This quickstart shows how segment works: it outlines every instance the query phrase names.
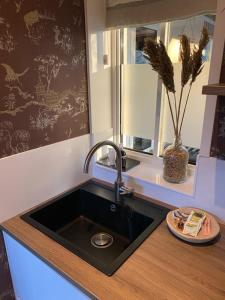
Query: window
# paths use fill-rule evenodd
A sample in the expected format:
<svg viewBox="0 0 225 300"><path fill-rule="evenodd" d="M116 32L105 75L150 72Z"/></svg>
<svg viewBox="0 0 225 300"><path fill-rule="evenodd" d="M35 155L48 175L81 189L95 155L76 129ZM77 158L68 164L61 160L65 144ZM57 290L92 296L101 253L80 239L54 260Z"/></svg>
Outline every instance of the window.
<svg viewBox="0 0 225 300"><path fill-rule="evenodd" d="M121 69L120 99L121 103L121 123L120 125L121 141L126 148L145 153L161 156L164 148L169 144L173 142L173 135L172 124L165 92L156 72L153 71L143 50L145 38L150 38L163 41L174 66L174 76L177 94L179 96L181 64L179 60L179 38L181 34L186 34L190 39L192 48L198 43L203 26L207 27L210 37L210 41L203 54L205 63L204 68L193 87L191 93L189 105L185 118L182 133L182 140L184 145L188 148L190 157L189 162L195 164L197 155L200 147L205 106L205 96L202 95L202 86L208 82L209 70L214 28L215 16L211 15L200 15L184 20L178 20L170 22L143 26L135 28L131 27L120 30L120 39L121 49L120 53Z"/></svg>

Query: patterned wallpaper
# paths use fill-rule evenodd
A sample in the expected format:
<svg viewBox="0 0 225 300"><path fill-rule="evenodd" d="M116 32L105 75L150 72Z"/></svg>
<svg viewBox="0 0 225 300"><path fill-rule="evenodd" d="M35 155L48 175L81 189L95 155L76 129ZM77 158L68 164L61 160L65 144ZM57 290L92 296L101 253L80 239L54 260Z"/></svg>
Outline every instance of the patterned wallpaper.
<svg viewBox="0 0 225 300"><path fill-rule="evenodd" d="M46 145L89 133L87 90L86 57L84 6L83 0L0 0L0 158Z"/></svg>
<svg viewBox="0 0 225 300"><path fill-rule="evenodd" d="M216 157L220 159L225 160L225 96L218 96L217 100L216 111L215 115L213 132L212 139L210 155L214 157ZM224 46L224 51L220 77L220 83L225 83L225 44Z"/></svg>
<svg viewBox="0 0 225 300"><path fill-rule="evenodd" d="M5 248L4 243L2 231L0 231L0 300L14 300L15 298L12 284L7 257Z"/></svg>

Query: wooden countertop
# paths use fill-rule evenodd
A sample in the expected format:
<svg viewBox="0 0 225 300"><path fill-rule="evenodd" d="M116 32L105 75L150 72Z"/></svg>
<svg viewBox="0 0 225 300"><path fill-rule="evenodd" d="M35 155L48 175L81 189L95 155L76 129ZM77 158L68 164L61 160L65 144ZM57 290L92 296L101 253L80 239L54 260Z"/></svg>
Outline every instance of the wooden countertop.
<svg viewBox="0 0 225 300"><path fill-rule="evenodd" d="M2 228L46 262L79 287L98 299L114 299L119 300L123 299L132 300L156 299L181 300L206 300L210 299L221 300L225 300L225 226L221 224L221 236L215 244L203 246L194 246L185 243L172 236L167 227L166 222L162 223L111 277L105 275L39 231L16 216L2 224Z"/></svg>

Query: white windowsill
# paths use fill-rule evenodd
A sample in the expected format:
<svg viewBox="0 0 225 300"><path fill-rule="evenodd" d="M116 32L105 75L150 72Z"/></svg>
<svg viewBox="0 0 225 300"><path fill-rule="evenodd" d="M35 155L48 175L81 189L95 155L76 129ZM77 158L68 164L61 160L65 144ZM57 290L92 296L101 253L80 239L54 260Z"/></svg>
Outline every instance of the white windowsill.
<svg viewBox="0 0 225 300"><path fill-rule="evenodd" d="M157 187L172 191L189 196L193 196L194 194L196 166L189 165L189 172L187 180L183 183L177 184L170 183L164 180L162 174L162 159L159 158L157 159L152 158L147 161L141 161L140 165L137 166L126 172L123 172L123 176L124 180L131 184L136 182L146 184L153 185ZM117 171L108 167L103 166L95 163L94 168L94 175L99 174L107 178L101 178L102 180L106 180L110 178L111 180L115 178Z"/></svg>

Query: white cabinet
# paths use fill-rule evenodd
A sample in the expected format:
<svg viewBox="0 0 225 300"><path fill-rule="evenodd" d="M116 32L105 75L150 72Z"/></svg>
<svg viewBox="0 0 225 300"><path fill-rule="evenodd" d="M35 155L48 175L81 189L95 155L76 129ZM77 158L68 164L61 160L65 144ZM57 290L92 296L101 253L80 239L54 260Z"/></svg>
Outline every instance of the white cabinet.
<svg viewBox="0 0 225 300"><path fill-rule="evenodd" d="M86 300L90 298L74 285L63 277L39 258L32 253L9 235L5 232L3 232L9 263L14 288L16 297L17 300Z"/></svg>

